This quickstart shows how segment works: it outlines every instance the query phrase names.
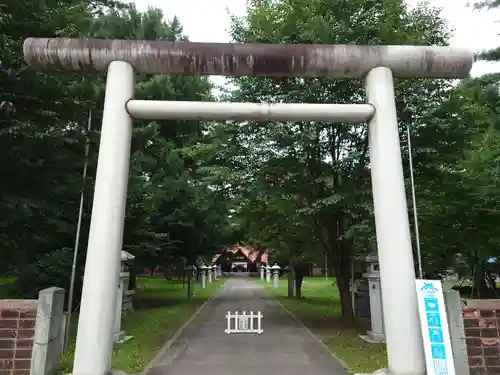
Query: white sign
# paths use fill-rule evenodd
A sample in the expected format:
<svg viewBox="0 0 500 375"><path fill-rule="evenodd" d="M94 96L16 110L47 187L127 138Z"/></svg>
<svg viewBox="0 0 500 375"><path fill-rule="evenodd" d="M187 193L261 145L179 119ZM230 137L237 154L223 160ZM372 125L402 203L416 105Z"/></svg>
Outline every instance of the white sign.
<svg viewBox="0 0 500 375"><path fill-rule="evenodd" d="M246 311L240 312L236 311L232 313L228 310L226 317L227 326L225 330L225 334L238 333L252 333L261 334L263 333L262 324L262 320L263 316L259 310L256 314L251 310L248 314Z"/></svg>
<svg viewBox="0 0 500 375"><path fill-rule="evenodd" d="M446 312L445 307L441 281L437 280L416 280L416 287L418 304L426 362L427 375L455 375L455 369Z"/></svg>
<svg viewBox="0 0 500 375"><path fill-rule="evenodd" d="M249 316L247 316L241 315L243 316L239 316L238 323L238 330L241 331L247 331L249 328Z"/></svg>

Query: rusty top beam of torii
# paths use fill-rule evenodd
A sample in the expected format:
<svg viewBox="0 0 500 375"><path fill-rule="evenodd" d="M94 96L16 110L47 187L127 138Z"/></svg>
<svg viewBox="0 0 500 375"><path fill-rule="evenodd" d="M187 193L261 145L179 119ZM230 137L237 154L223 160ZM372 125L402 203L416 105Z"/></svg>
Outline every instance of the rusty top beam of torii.
<svg viewBox="0 0 500 375"><path fill-rule="evenodd" d="M25 60L30 67L40 70L77 71L93 73L105 71L111 61L125 61L132 65L137 73L158 74L292 77L294 76L313 77L321 76L355 78L364 77L372 68L384 66L391 69L395 77L406 78L463 78L469 74L473 61L473 56L470 50L454 47L405 46L322 45L205 43L129 40L46 38L27 38L24 43L23 51Z"/></svg>

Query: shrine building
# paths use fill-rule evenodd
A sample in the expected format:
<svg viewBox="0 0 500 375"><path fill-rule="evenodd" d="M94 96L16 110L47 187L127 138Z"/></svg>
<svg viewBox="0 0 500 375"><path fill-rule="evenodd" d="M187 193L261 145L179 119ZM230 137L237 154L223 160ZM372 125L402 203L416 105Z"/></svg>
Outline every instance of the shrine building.
<svg viewBox="0 0 500 375"><path fill-rule="evenodd" d="M222 272L243 272L241 273L250 272L258 272L261 265L268 265L268 254L259 252L259 251L246 247L240 246L235 246L235 247L228 249L221 253L214 255L211 263L222 267Z"/></svg>

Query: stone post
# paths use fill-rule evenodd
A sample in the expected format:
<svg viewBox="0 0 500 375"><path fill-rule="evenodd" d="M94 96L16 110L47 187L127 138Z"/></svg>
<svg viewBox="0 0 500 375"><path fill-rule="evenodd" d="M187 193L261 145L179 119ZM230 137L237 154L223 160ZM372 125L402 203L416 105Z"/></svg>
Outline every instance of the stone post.
<svg viewBox="0 0 500 375"><path fill-rule="evenodd" d="M274 288L278 288L279 286L279 273L281 268L276 262L271 268L273 276L273 284Z"/></svg>
<svg viewBox="0 0 500 375"><path fill-rule="evenodd" d="M40 291L39 294L37 314L35 325L35 333L31 361L30 375L46 375L54 373L57 369L62 349L63 340L62 339L63 331L64 289L55 287L51 287Z"/></svg>
<svg viewBox="0 0 500 375"><path fill-rule="evenodd" d="M269 283L271 282L271 268L268 264L265 269L266 269L266 282Z"/></svg>
<svg viewBox="0 0 500 375"><path fill-rule="evenodd" d="M287 283L288 289L288 297L290 298L294 296L294 271L292 266L288 266L287 269L287 277L288 285Z"/></svg>
<svg viewBox="0 0 500 375"><path fill-rule="evenodd" d="M382 294L380 273L379 268L378 257L376 253L367 255L365 260L367 264L367 272L362 275L368 280L369 291L371 326L371 330L367 332L367 336L361 336L361 338L370 343L384 343L386 338L385 335L385 328L383 316Z"/></svg>
<svg viewBox="0 0 500 375"><path fill-rule="evenodd" d="M263 265L261 265L260 268L260 280L262 280L262 282L265 278L265 268L267 268Z"/></svg>
<svg viewBox="0 0 500 375"><path fill-rule="evenodd" d="M455 367L456 375L470 375L470 370L469 366L465 334L464 325L462 305L459 292L452 289L451 290L443 291L445 306L447 317L450 335L452 349Z"/></svg>
<svg viewBox="0 0 500 375"><path fill-rule="evenodd" d="M204 265L206 264L202 264L199 268L199 273L201 284L201 288L204 289L206 288L206 268L208 268Z"/></svg>
<svg viewBox="0 0 500 375"><path fill-rule="evenodd" d="M113 343L117 343L123 340L124 336L124 332L121 329L122 308L123 296L123 279L119 278L118 287L116 299L117 299L116 305L116 309L114 325L113 338Z"/></svg>
<svg viewBox="0 0 500 375"><path fill-rule="evenodd" d="M217 266L215 265L212 266L212 271L214 279L215 280L217 280L218 279Z"/></svg>

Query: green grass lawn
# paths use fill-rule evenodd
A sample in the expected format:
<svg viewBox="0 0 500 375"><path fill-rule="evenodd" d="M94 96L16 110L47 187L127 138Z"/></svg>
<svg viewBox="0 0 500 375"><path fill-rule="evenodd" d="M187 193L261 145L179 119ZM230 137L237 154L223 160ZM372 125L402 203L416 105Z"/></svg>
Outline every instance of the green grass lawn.
<svg viewBox="0 0 500 375"><path fill-rule="evenodd" d="M365 373L370 373L376 370L387 366L386 349L384 344L369 344L358 337L359 333L366 333L355 328L347 326L340 317L340 302L337 287L332 285L334 278L327 279L316 277L311 277L304 280L302 289L304 298L300 300L287 298L287 278L280 279L279 289L275 289L270 285L266 285L266 290L277 299L304 324L309 328L329 347L331 351L348 365L350 373L358 372Z"/></svg>
<svg viewBox="0 0 500 375"><path fill-rule="evenodd" d="M201 289L197 282L194 296L191 300L186 299L187 285L184 289L182 283L177 281L168 281L163 276L159 277L138 277L136 293L137 299L136 310L123 318L122 327L126 335L131 335L135 337L125 343L114 346L113 368L129 373L138 373L151 361L157 352L172 336L193 314L209 297L214 295L217 288L223 284L222 278L208 285L206 289ZM73 339L69 349L63 356L59 372L61 374L71 372L74 352L74 332ZM72 331L76 330L76 321Z"/></svg>
<svg viewBox="0 0 500 375"><path fill-rule="evenodd" d="M0 299L5 299L16 298L12 296L12 284L16 281L16 277L14 276L0 276Z"/></svg>
<svg viewBox="0 0 500 375"><path fill-rule="evenodd" d="M16 276L0 276L0 286L2 286L6 285L11 284L16 281Z"/></svg>

